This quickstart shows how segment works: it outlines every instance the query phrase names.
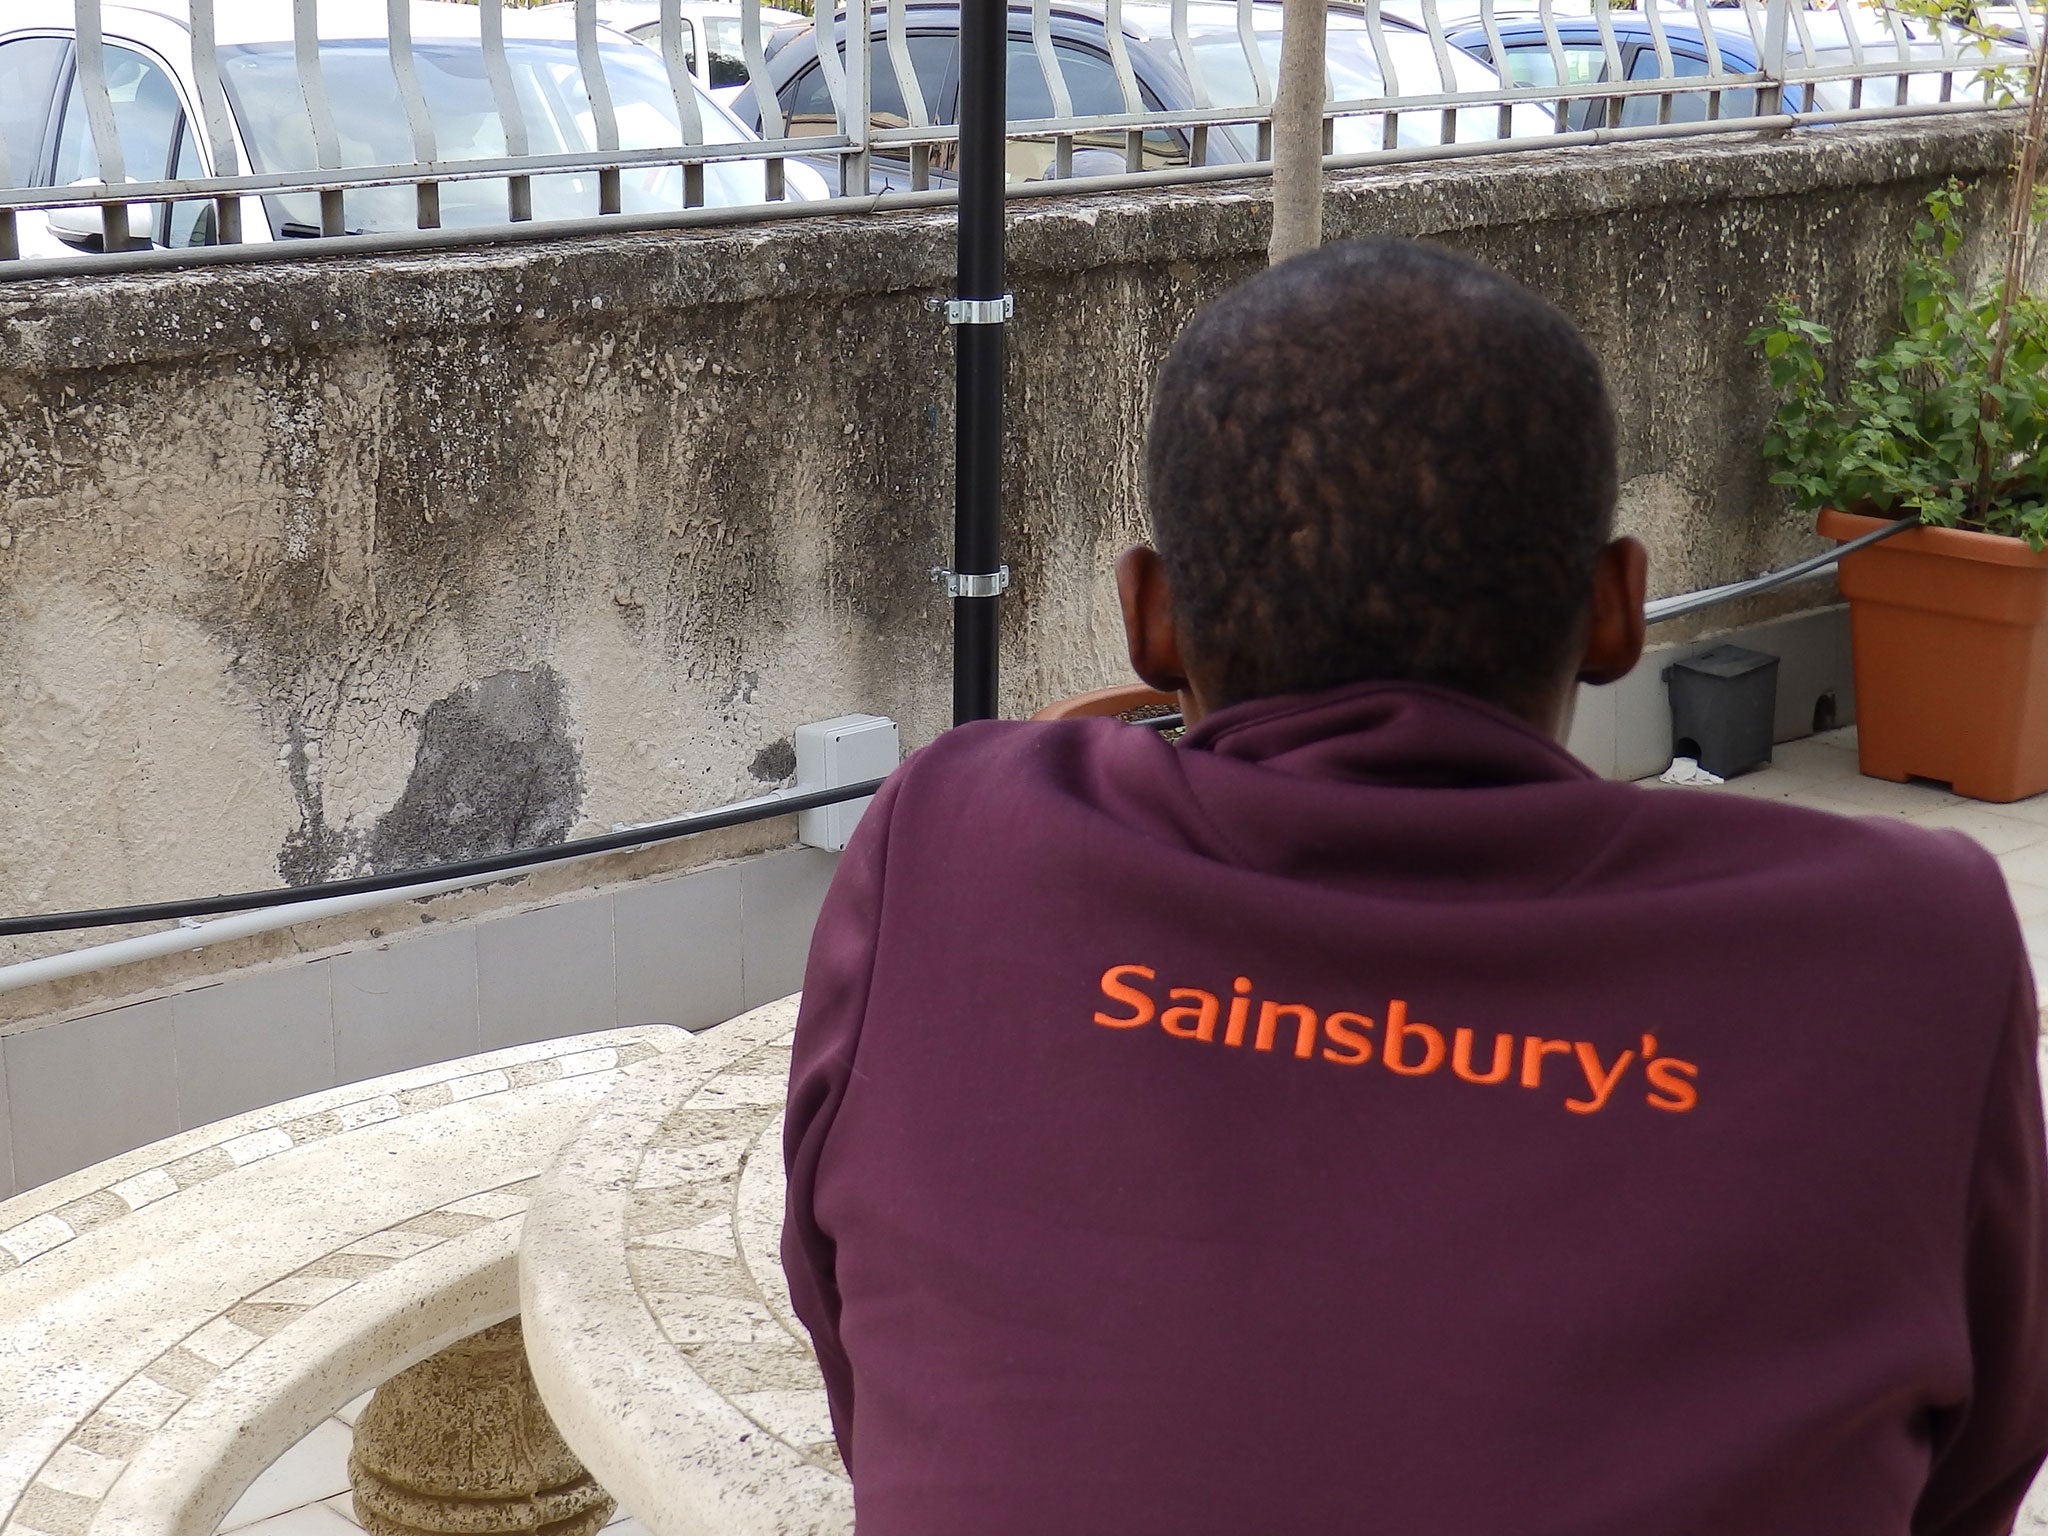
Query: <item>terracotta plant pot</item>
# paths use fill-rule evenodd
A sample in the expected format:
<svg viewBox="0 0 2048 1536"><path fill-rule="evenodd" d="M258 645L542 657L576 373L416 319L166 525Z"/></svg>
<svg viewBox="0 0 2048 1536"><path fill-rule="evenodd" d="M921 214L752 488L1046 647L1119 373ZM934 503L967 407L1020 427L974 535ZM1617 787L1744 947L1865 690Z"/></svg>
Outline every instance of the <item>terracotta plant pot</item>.
<svg viewBox="0 0 2048 1536"><path fill-rule="evenodd" d="M1131 683L1099 689L1057 700L1034 713L1033 720L1052 720L1096 716L1114 716L1137 710L1157 711L1161 710L1178 711L1179 703L1175 695L1161 692L1141 684Z"/></svg>
<svg viewBox="0 0 2048 1536"><path fill-rule="evenodd" d="M2020 539L1960 530L1920 528L1851 554L1839 563L1839 587L1850 603L1861 770L1870 777L1902 782L1913 776L1948 782L1957 794L1989 802L2005 803L2048 790L2048 552L2036 554ZM1888 520L1828 509L1819 513L1818 532L1841 542L1875 531Z"/></svg>

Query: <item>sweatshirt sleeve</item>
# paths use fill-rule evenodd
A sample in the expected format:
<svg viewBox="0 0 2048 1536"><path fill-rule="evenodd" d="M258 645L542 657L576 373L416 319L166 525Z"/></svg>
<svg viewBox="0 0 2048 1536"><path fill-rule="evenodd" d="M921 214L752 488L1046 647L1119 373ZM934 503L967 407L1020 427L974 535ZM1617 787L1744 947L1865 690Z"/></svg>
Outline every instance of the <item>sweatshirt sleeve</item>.
<svg viewBox="0 0 2048 1536"><path fill-rule="evenodd" d="M781 1251L793 1308L810 1332L827 1390L837 1444L850 1473L852 1465L854 1401L850 1366L839 1337L840 1299L836 1277L836 1243L816 1218L814 1204L823 1152L852 1073L869 994L879 935L885 855L897 780L892 778L870 804L840 860L814 930L795 1038L784 1133L787 1197Z"/></svg>
<svg viewBox="0 0 2048 1536"><path fill-rule="evenodd" d="M2026 962L2019 960L2014 1001L1987 1090L1971 1188L1965 1282L1972 1367L1972 1393L1958 1413L1937 1429L1936 1459L1912 1526L1915 1536L2005 1536L2048 1448L2048 1194L2044 1173L2044 1128L2036 1054L2040 1026Z"/></svg>

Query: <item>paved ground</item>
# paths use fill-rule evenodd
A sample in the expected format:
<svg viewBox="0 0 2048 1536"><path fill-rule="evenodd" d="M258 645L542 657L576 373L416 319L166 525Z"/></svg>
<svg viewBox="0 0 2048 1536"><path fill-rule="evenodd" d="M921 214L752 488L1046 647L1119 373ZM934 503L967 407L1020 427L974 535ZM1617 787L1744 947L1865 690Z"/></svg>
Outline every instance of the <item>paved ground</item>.
<svg viewBox="0 0 2048 1536"><path fill-rule="evenodd" d="M1897 785L1861 777L1857 770L1855 728L1778 746L1772 766L1718 786L1666 790L1673 793L1738 794L1774 798L1844 814L1897 816L1926 826L1956 828L1977 839L1999 860L2022 922L2037 975L2048 975L2048 794L2008 806L1988 806L1964 800L1929 784ZM349 1500L346 1464L353 1421L365 1398L321 1425L254 1483L220 1527L224 1536L349 1536L357 1530ZM648 1536L639 1522L623 1515L608 1528L610 1536ZM2045 1528L2023 1519L2021 1530Z"/></svg>

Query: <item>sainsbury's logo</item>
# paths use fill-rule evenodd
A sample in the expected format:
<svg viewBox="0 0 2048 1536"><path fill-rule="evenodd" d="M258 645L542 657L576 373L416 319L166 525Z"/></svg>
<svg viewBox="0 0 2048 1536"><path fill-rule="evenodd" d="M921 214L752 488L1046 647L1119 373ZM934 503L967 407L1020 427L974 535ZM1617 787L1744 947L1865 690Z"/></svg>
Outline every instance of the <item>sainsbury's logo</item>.
<svg viewBox="0 0 2048 1536"><path fill-rule="evenodd" d="M1123 1012L1095 1011L1094 1023L1113 1029L1136 1029L1156 1023L1167 1035L1186 1041L1215 1044L1254 1051L1283 1050L1296 1058L1355 1068L1374 1062L1401 1077L1425 1077L1447 1067L1454 1078L1477 1085L1517 1084L1524 1089L1563 1089L1565 1109L1585 1116L1604 1110L1636 1073L1647 1106L1672 1114L1688 1113L1698 1105L1698 1065L1662 1053L1653 1033L1606 1061L1595 1043L1496 1032L1483 1052L1474 1029L1460 1027L1449 1032L1410 1017L1405 1000L1389 1000L1382 1019L1348 1009L1322 1013L1307 1004L1256 998L1251 980L1239 975L1227 997L1195 986L1159 986L1154 968L1126 963L1109 968L1100 979L1101 994Z"/></svg>

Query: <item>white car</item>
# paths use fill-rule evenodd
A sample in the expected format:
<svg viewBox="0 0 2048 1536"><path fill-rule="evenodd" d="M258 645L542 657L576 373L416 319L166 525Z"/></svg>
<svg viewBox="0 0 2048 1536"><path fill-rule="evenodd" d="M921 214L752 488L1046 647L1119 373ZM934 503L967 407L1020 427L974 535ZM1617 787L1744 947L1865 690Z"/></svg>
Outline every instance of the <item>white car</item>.
<svg viewBox="0 0 2048 1536"><path fill-rule="evenodd" d="M744 48L743 11L737 0L681 0L679 7L679 39L687 67L720 103L729 104L749 80ZM660 0L597 0L596 16L602 22L651 47L660 48ZM764 46L774 30L808 20L796 12L763 5L759 11L759 25ZM573 14L575 0L559 0L542 10Z"/></svg>
<svg viewBox="0 0 2048 1536"><path fill-rule="evenodd" d="M107 83L128 182L217 176L199 107L188 0L108 0L102 13ZM73 0L6 0L0 11L0 187L31 188L99 183L102 179L76 67ZM218 70L228 101L237 174L310 173L321 163L295 61L291 0L239 0L217 8ZM409 166L417 157L387 46L385 0L318 0L319 72L340 167ZM440 163L504 158L508 145L482 48L478 7L414 0L410 10L414 64ZM506 71L523 118L527 153L550 156L596 150L596 131L569 18L505 10ZM608 28L600 40L599 59L624 150L667 148L683 142L676 99L660 57ZM216 243L216 203L201 199L130 207L129 243L182 248ZM251 243L321 234L321 195L307 190L241 198L241 239ZM17 215L22 257L62 256L103 246L100 210L89 207ZM397 232L417 227L418 197L410 184L350 189L342 197L345 232ZM509 220L508 180L496 176L439 183L440 227L501 225ZM535 220L589 218L600 212L598 171L573 171L531 176L531 213ZM683 170L658 164L621 171L620 213L649 213L685 207ZM764 166L752 160L705 164L703 202L713 207L765 202ZM698 85L697 102L704 140L722 145L756 137ZM827 195L823 180L804 166L791 165L784 195L798 200Z"/></svg>

